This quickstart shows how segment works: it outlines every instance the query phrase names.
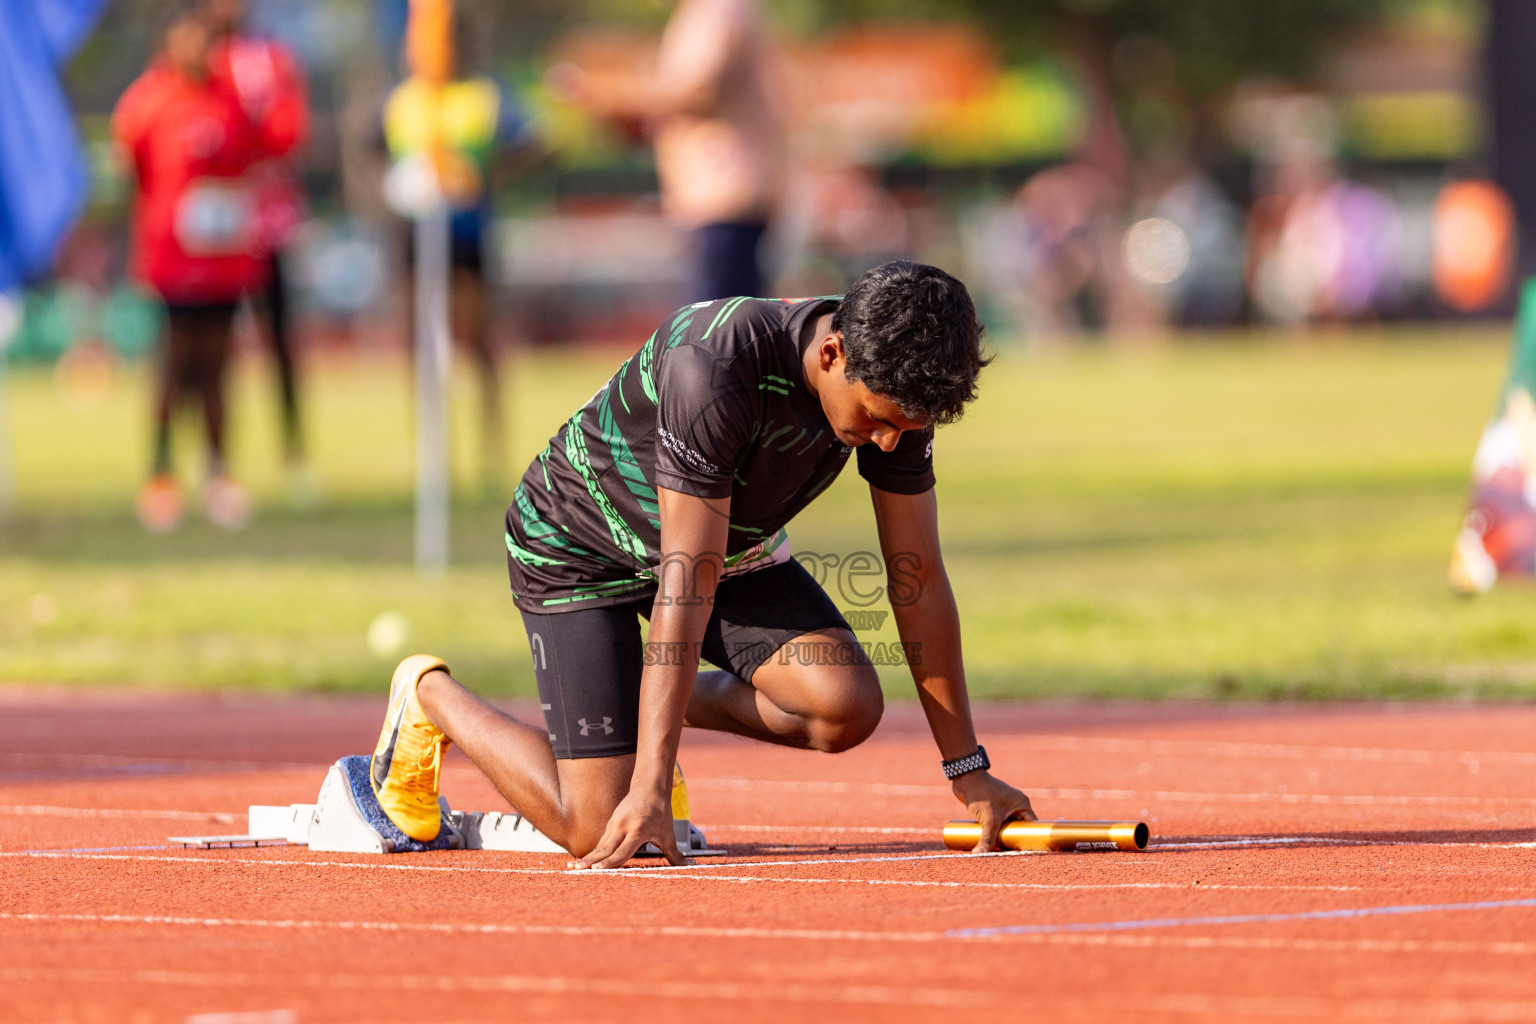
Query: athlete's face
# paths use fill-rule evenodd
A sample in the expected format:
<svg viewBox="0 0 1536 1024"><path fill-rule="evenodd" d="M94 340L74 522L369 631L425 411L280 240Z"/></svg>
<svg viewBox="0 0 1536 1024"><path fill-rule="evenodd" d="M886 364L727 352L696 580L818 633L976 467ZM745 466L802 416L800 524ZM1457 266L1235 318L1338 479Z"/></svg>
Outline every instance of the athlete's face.
<svg viewBox="0 0 1536 1024"><path fill-rule="evenodd" d="M834 335L823 341L820 357L822 371L818 380L818 395L824 412L838 439L844 444L855 447L871 442L885 452L893 450L904 431L923 429L927 424L909 418L890 398L873 393L863 383L849 379L845 372L846 358L843 353L839 336Z"/></svg>

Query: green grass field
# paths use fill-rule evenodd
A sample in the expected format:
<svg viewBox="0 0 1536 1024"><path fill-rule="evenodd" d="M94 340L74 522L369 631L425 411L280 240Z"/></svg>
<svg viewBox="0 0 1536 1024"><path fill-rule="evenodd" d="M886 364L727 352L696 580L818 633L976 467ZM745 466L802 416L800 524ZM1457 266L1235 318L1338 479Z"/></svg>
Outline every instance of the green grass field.
<svg viewBox="0 0 1536 1024"><path fill-rule="evenodd" d="M940 431L936 452L947 560L963 613L972 692L987 696L1294 698L1435 697L1495 699L1536 697L1536 591L1509 585L1473 602L1452 597L1444 581L1450 542L1463 510L1470 456L1503 374L1507 331L1396 331L1300 340L1196 341L1150 352L1079 351L1034 357L1004 345L966 421ZM194 521L168 538L144 534L129 511L147 456L147 375L130 367L99 394L66 393L47 370L11 371L8 403L18 494L17 512L0 529L0 682L137 685L185 688L382 689L394 658L371 651L364 637L376 615L396 610L411 623L409 646L441 653L464 680L486 693L532 693L525 638L507 590L500 522L509 489L478 484L472 382L456 379L457 480L452 567L443 579L419 578L411 567L411 456L408 385L402 361L364 356L315 362L311 369L311 445L325 500L310 512L286 507L268 379L255 362L238 374L234 465L261 502L252 527L230 535ZM523 354L508 371L513 461L520 468L627 352ZM790 529L797 550L841 557L877 548L864 486L852 470ZM885 669L890 694L910 693L903 669ZM197 436L185 433L179 451L195 452ZM865 639L895 640L889 625Z"/></svg>

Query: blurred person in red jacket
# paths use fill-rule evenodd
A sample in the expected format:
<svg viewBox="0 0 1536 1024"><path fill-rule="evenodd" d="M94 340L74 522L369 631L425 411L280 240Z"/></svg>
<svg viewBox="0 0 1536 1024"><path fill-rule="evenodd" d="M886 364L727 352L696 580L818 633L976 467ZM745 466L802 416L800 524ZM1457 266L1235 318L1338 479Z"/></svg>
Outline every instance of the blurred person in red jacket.
<svg viewBox="0 0 1536 1024"><path fill-rule="evenodd" d="M211 79L233 92L250 121L269 136L290 140L293 147L260 160L248 172L255 203L257 245L267 261L267 280L262 299L278 377L284 458L289 472L290 499L304 504L313 498L313 486L307 471L299 406L299 367L295 360L284 252L308 212L292 155L308 133L307 91L302 69L290 50L277 41L245 32L246 0L201 0L200 10L212 33L209 66Z"/></svg>
<svg viewBox="0 0 1536 1024"><path fill-rule="evenodd" d="M137 506L141 520L150 530L168 531L180 523L184 503L171 464L171 419L177 400L190 393L200 397L205 423L209 456L203 500L205 514L216 524L234 529L244 523L250 506L245 491L228 475L225 460L225 382L235 308L242 295L264 285L267 267L257 239L256 204L246 174L254 162L292 146L292 137L251 122L234 94L211 77L209 65L211 38L208 26L190 7L178 9L168 20L159 54L119 101L113 116L113 136L131 164L136 180L132 259L135 275L161 297L169 314L155 412L155 440L151 479L141 491Z"/></svg>

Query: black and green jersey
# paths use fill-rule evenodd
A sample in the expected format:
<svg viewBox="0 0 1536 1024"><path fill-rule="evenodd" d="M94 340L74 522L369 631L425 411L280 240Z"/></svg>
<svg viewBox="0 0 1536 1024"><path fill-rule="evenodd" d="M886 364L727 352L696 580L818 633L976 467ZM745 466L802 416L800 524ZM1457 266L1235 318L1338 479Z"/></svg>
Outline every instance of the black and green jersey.
<svg viewBox="0 0 1536 1024"><path fill-rule="evenodd" d="M731 498L727 567L739 571L789 557L785 525L836 478L853 450L836 439L816 397L805 388L798 338L807 322L836 308L836 299L768 300L741 297L694 304L677 311L560 430L523 476L505 520L510 582L519 609L540 613L634 601L654 592L660 533L657 487L708 498ZM858 448L859 472L875 487L895 493L921 493L933 487L930 429L906 432L890 454L869 443Z"/></svg>

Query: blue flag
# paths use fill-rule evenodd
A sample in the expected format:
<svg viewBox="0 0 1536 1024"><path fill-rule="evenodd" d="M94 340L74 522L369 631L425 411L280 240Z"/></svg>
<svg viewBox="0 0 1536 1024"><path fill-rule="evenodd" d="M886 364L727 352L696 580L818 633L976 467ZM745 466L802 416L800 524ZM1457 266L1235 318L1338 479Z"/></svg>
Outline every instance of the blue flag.
<svg viewBox="0 0 1536 1024"><path fill-rule="evenodd" d="M105 0L0 0L0 293L12 291L49 269L57 244L77 216L86 196L87 176L71 110L59 80L59 66L72 55L98 17Z"/></svg>

